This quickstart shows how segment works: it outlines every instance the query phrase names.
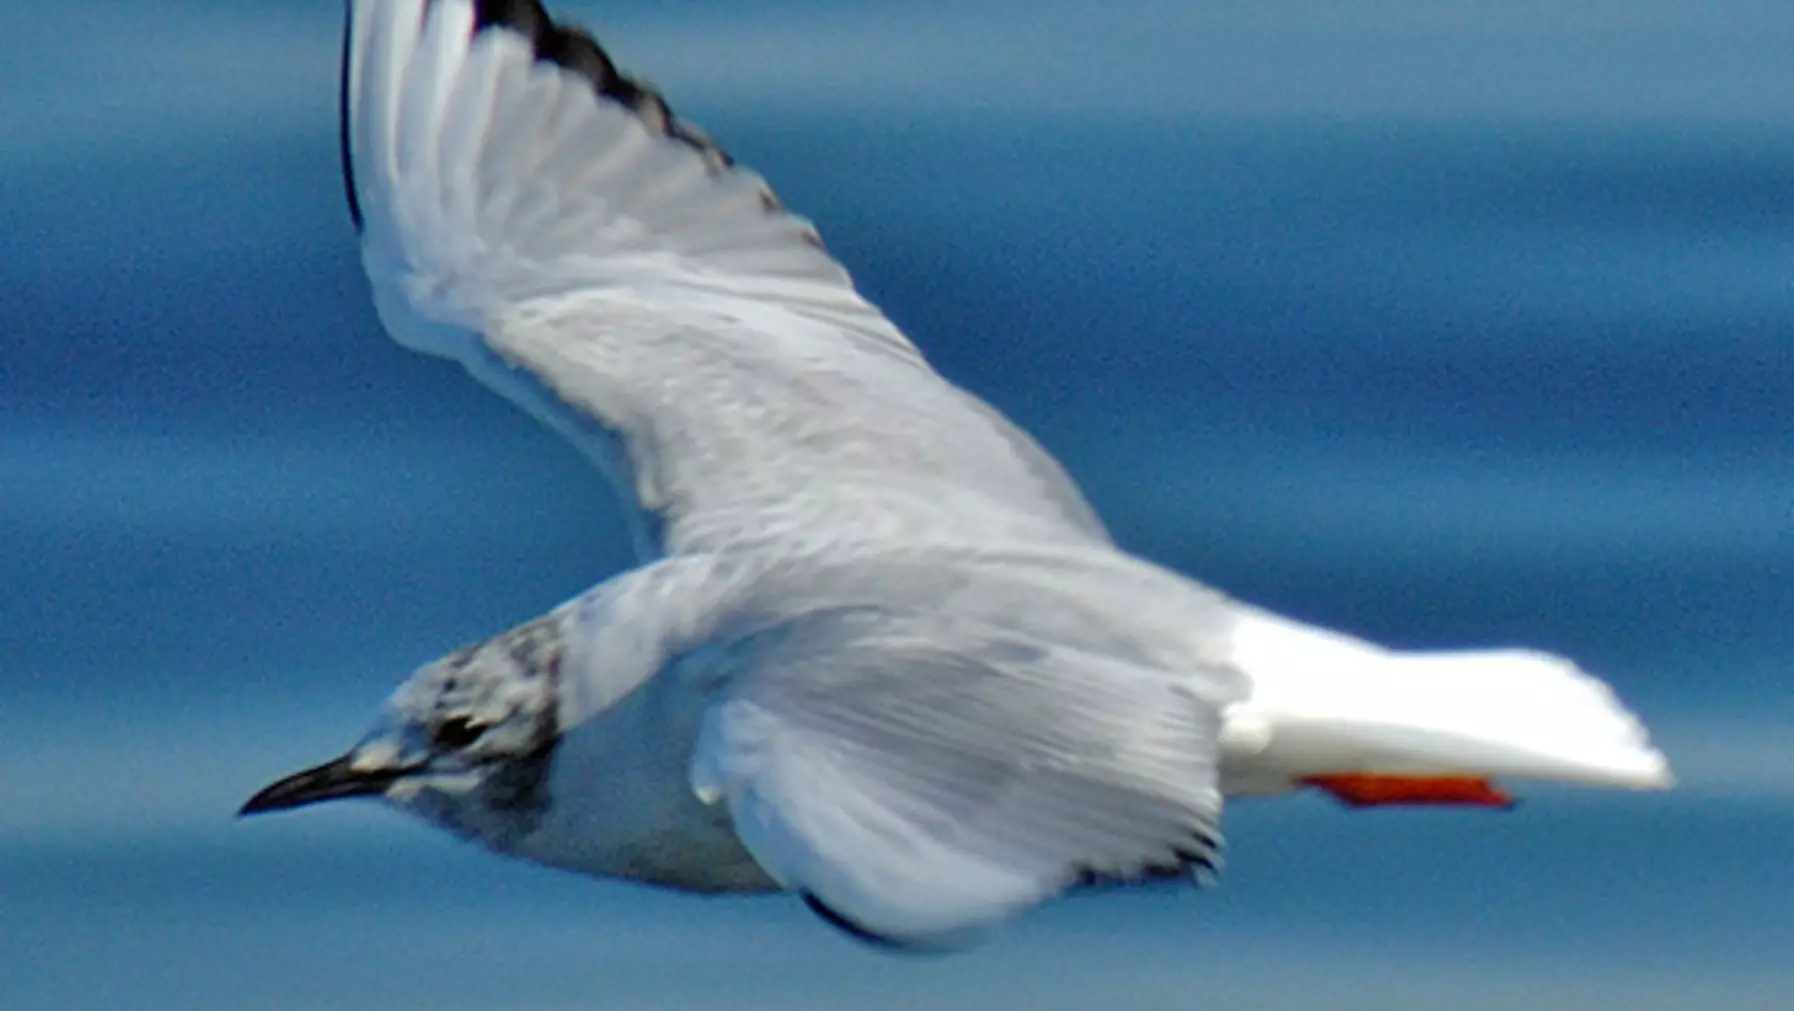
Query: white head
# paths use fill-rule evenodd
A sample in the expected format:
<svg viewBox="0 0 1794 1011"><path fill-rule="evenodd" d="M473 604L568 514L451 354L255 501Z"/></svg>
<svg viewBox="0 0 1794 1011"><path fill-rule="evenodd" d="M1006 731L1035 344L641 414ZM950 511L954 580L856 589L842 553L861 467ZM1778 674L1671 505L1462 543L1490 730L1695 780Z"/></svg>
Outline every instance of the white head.
<svg viewBox="0 0 1794 1011"><path fill-rule="evenodd" d="M390 697L373 729L346 754L268 785L243 805L243 815L277 811L345 797L373 797L491 848L566 869L709 890L770 887L771 882L739 845L725 809L703 805L689 786L689 762L709 690L695 677L658 677L671 659L692 655L726 613L714 604L743 583L713 579L715 562L700 556L665 559L615 577L537 619L417 669Z"/></svg>
<svg viewBox="0 0 1794 1011"><path fill-rule="evenodd" d="M377 797L445 828L499 849L510 849L536 826L548 806L548 771L561 737L558 714L563 650L561 617L551 614L421 667L390 696L374 729L343 756L277 781L253 796L240 811L246 815L287 809L344 797Z"/></svg>

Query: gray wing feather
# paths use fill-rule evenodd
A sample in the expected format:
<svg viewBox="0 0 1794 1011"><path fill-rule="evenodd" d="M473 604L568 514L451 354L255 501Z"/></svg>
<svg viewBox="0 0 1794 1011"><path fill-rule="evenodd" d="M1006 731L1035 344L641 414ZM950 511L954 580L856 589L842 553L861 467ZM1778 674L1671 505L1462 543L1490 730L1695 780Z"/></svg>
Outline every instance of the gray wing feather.
<svg viewBox="0 0 1794 1011"><path fill-rule="evenodd" d="M900 332L859 294L808 223L784 210L757 175L735 167L706 138L674 117L656 94L619 74L589 37L532 16L518 19L471 0L352 0L343 74L346 160L376 304L390 333L409 348L460 359L476 376L553 426L602 463L638 517L637 541L645 555L705 550L796 536L930 532L948 538L1107 539L1101 524L1059 466L1024 433L934 373Z"/></svg>
<svg viewBox="0 0 1794 1011"><path fill-rule="evenodd" d="M635 299L587 293L517 307L489 324L486 338L496 353L539 385L577 417L557 425L595 456L620 450L627 467L613 471L667 554L737 549L764 541L946 536L973 543L1105 538L1102 527L1062 470L1022 432L915 360L895 359L845 344L833 328L769 306L756 316L697 297L646 305Z"/></svg>
<svg viewBox="0 0 1794 1011"><path fill-rule="evenodd" d="M1144 878L1215 863L1221 802L1216 771L1219 713L1184 689L1176 676L945 619L864 609L817 615L758 637L734 652L739 671L705 718L693 770L700 796L726 798L739 836L758 861L787 887L813 895L832 911L870 934L921 945L988 926L1084 880Z"/></svg>

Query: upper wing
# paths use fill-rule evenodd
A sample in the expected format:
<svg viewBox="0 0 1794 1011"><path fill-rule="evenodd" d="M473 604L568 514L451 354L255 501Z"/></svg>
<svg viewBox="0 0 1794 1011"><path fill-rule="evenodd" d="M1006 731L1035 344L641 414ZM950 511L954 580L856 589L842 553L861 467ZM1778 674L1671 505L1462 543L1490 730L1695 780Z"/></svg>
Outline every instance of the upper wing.
<svg viewBox="0 0 1794 1011"><path fill-rule="evenodd" d="M693 762L693 787L708 803L726 799L737 835L765 870L836 924L862 937L902 945L951 945L1079 882L1163 876L1216 865L1221 802L1216 771L1219 711L1193 694L1182 677L943 617L844 609L816 614L733 646L723 659L732 674L706 714ZM716 656L694 656L689 663L718 663Z"/></svg>
<svg viewBox="0 0 1794 1011"><path fill-rule="evenodd" d="M603 465L639 518L638 543L645 554L706 549L794 535L831 536L831 531L942 528L970 536L1105 537L1100 523L1055 461L997 412L940 379L894 326L858 295L808 223L785 212L759 177L737 167L706 137L674 117L657 93L622 76L588 35L555 25L535 0L350 0L343 71L344 165L377 307L387 328L406 347L457 358L477 377L557 428Z"/></svg>

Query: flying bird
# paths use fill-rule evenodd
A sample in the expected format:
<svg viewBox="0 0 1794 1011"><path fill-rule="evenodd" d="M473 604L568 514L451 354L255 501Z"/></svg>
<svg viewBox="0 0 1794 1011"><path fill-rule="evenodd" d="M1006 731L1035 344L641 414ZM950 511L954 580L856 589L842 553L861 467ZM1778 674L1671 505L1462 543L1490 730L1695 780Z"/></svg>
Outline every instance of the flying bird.
<svg viewBox="0 0 1794 1011"><path fill-rule="evenodd" d="M1320 788L1352 804L1506 805L1502 780L1532 778L1641 789L1670 785L1668 764L1608 686L1561 658L1535 651L1401 652L1271 614L1119 549L1061 465L1010 420L933 371L912 341L860 295L813 228L644 83L623 74L589 34L553 20L536 0L350 0L343 49L340 138L349 205L380 320L402 346L452 359L590 455L625 501L640 564L520 626L421 666L393 692L368 733L342 756L269 785L241 809L247 815L347 797L372 797L493 849L568 870L701 892L789 891L850 936L895 948L949 948L977 941L1017 914L1080 886L1211 876L1219 865L1224 798Z"/></svg>

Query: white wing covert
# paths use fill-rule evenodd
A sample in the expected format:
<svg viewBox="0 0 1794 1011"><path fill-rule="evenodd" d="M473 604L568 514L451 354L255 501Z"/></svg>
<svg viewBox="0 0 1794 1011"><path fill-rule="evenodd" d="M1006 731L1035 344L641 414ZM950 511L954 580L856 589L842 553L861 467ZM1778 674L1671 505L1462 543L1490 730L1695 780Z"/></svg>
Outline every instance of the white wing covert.
<svg viewBox="0 0 1794 1011"><path fill-rule="evenodd" d="M600 462L638 516L638 547L648 556L794 537L832 538L927 531L973 538L1106 538L1101 525L1059 466L1020 430L934 373L904 336L857 292L806 221L785 212L760 177L738 168L705 136L674 117L658 93L621 75L589 35L554 24L535 0L350 0L343 70L344 165L377 307L388 330L405 347L458 359L481 381L518 402Z"/></svg>
<svg viewBox="0 0 1794 1011"><path fill-rule="evenodd" d="M737 835L763 868L837 926L866 939L906 947L956 947L1016 913L1081 883L1178 876L1216 867L1221 800L1215 763L1220 722L1217 708L1191 694L1185 678L935 615L911 615L868 608L820 612L730 648L726 686L707 711L692 766L693 789L708 802L727 802Z"/></svg>

